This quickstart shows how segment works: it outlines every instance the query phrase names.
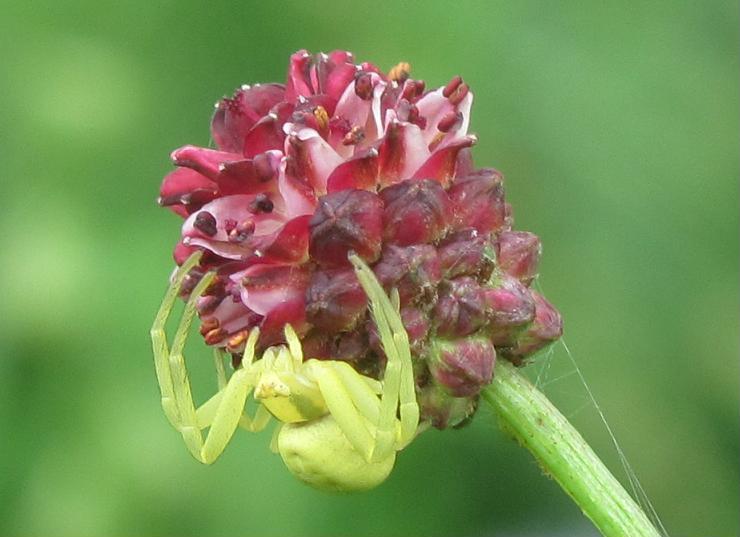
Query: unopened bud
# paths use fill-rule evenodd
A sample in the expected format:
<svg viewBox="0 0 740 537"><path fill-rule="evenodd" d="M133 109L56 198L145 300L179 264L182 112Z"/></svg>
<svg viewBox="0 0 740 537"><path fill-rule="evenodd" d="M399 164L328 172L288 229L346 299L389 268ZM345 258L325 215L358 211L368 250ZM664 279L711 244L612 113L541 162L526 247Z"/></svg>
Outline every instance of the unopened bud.
<svg viewBox="0 0 740 537"><path fill-rule="evenodd" d="M518 279L528 286L536 276L541 252L541 243L536 234L523 231L505 231L499 234L497 242L497 257L500 268L510 275Z"/></svg>
<svg viewBox="0 0 740 537"><path fill-rule="evenodd" d="M351 189L332 193L320 198L318 206L310 222L310 238L309 249L311 257L324 264L335 266L349 266L347 256L349 252L354 251L367 262L371 263L377 260L381 250L382 236L382 219L383 203L377 195L368 191Z"/></svg>
<svg viewBox="0 0 740 537"><path fill-rule="evenodd" d="M535 311L535 303L531 292L518 280L509 276L503 276L496 287L484 289L484 294L487 307L487 313L490 323L492 341L498 346L508 346L512 344L517 333L528 323L534 319Z"/></svg>
<svg viewBox="0 0 740 537"><path fill-rule="evenodd" d="M471 337L457 340L437 340L431 344L429 356L429 364L431 373L438 384L446 389L451 396L458 397L466 397L478 394L482 388L491 382L496 354L494 346L486 337Z"/></svg>
<svg viewBox="0 0 740 537"><path fill-rule="evenodd" d="M384 232L384 237L388 242L404 246L414 244L430 243L435 241L445 234L451 218L450 202L445 191L437 181L427 180L407 180L385 188L379 194L385 205L383 216Z"/></svg>

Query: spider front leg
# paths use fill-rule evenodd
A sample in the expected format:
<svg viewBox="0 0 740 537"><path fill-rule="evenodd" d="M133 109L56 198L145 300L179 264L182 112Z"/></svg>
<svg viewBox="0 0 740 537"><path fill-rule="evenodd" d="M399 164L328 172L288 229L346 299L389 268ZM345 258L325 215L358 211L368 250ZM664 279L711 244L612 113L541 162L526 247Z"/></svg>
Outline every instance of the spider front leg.
<svg viewBox="0 0 740 537"><path fill-rule="evenodd" d="M183 280L200 259L201 253L196 252L178 269L169 287L151 330L156 369L162 397L162 405L171 424L181 433L190 453L200 462L210 464L222 453L238 425L253 431L259 430L268 424L269 416L261 406L253 420L243 414L246 399L254 386L255 377L251 367L254 357L254 350L258 336L258 330L252 331L246 345L242 366L230 378L223 389L196 411L193 400L187 370L183 355L183 348L195 314L197 301L211 283L215 273L208 273L199 281L186 304L170 350L166 340L165 325L180 291ZM204 443L201 429L209 426L210 430ZM223 383L223 376L219 373L219 382Z"/></svg>
<svg viewBox="0 0 740 537"><path fill-rule="evenodd" d="M388 297L371 270L357 255L351 255L350 260L354 266L358 278L370 301L372 315L375 321L387 359L386 369L384 373L379 416L372 459L374 461L380 460L397 450L403 449L417 434L420 412L416 397L414 377L408 336L400 316L397 291L394 291L394 304ZM400 418L400 428L398 428L397 414Z"/></svg>

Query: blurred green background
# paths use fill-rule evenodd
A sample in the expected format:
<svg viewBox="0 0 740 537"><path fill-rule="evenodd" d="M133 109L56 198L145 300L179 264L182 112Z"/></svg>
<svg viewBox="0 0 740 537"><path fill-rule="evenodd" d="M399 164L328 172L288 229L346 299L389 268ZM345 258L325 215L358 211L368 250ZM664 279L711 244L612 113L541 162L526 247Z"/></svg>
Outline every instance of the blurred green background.
<svg viewBox="0 0 740 537"><path fill-rule="evenodd" d="M137 0L128 2L1 2L0 21L0 201L2 289L0 302L0 536L440 535L595 535L594 530L553 482L544 477L529 455L500 433L485 408L466 430L426 433L403 453L389 481L374 492L352 496L327 496L297 483L268 449L270 434L239 434L216 465L204 468L192 460L160 409L148 338L149 326L166 286L180 220L154 204L161 177L170 170L168 151L187 143L206 145L213 102L243 82L283 81L289 54L301 47L316 51L344 48L387 69L403 59L433 88L461 73L476 92L472 128L479 135L476 162L503 170L519 227L540 234L545 246L540 285L565 316L567 342L652 503L673 536L738 536L738 7L736 2L349 2L211 3ZM539 381L625 483L618 456L566 353L557 345ZM214 390L209 354L196 341L189 353L200 398ZM530 368L535 378L545 361Z"/></svg>

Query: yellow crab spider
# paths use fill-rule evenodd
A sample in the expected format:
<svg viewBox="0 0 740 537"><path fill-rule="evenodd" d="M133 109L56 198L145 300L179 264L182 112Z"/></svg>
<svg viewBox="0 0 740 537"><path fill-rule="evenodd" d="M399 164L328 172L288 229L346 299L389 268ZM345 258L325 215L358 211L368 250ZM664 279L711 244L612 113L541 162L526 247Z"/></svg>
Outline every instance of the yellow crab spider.
<svg viewBox="0 0 740 537"><path fill-rule="evenodd" d="M358 278L370 301L370 307L387 359L387 365L381 382L360 374L345 362L313 359L304 360L300 341L289 324L284 328L287 344L266 349L258 359L254 354L259 330L253 330L248 337L241 365L227 381L220 358L216 359L221 390L196 410L183 355L183 347L195 313L196 302L212 281L214 273L205 274L191 293L170 349L164 328L185 277L200 259L201 253L196 251L175 273L151 330L156 369L164 411L171 424L181 433L189 451L200 462L210 464L218 458L239 426L250 431L258 431L267 426L271 416L282 422L276 434L277 449L289 470L300 479L319 489L345 491L370 489L381 483L392 470L396 453L410 443L419 431L419 418L408 338L399 315L397 292L390 301L367 265L355 255L349 256ZM255 416L245 415L245 405L251 391L258 404ZM209 427L205 441L201 432Z"/></svg>

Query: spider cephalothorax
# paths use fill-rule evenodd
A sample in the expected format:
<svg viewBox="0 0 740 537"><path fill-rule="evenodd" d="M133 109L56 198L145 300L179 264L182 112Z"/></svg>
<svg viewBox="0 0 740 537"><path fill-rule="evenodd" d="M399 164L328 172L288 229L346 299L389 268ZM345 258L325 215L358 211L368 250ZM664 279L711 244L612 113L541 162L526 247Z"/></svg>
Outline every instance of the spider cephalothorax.
<svg viewBox="0 0 740 537"><path fill-rule="evenodd" d="M221 390L197 410L193 402L182 351L195 311L195 303L212 281L214 273L204 275L192 292L171 347L166 342L164 327L186 274L198 261L201 253L194 253L175 274L152 329L152 338L163 406L171 422L181 433L190 451L197 460L209 465L221 454L238 426L253 432L263 429L274 416L281 424L277 437L277 448L287 466L297 477L318 488L329 490L361 490L375 487L388 476L394 464L396 451L402 449L416 436L419 426L419 410L416 400L409 342L398 312L398 296L392 303L381 288L372 272L357 256L350 256L357 278L370 299L372 315L388 361L381 381L360 374L344 361L304 359L301 344L290 325L285 326L286 345L269 347L258 357L255 351L260 329L254 329L247 339L242 360L228 380L219 368ZM250 391L259 405L252 418L244 413ZM200 430L210 427L205 441Z"/></svg>

